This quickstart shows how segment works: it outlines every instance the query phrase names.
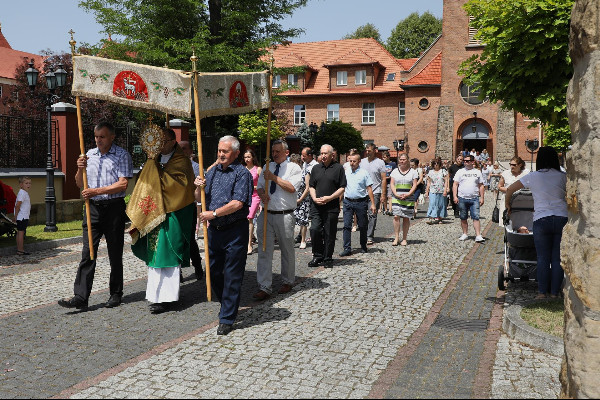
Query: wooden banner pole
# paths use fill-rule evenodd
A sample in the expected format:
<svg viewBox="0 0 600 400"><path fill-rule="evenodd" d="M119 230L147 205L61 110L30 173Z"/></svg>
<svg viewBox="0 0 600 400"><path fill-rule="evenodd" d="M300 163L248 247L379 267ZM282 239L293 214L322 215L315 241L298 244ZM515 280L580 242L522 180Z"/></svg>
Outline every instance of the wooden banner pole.
<svg viewBox="0 0 600 400"><path fill-rule="evenodd" d="M192 69L194 81L193 89L195 117L196 121L197 141L198 153L199 171L201 179L204 179L203 157L201 131L201 122L199 108L198 85L198 72L196 68L196 63L198 59L194 51L192 56L190 59L192 63ZM203 221L203 228L204 245L205 259L206 282L207 294L207 299L210 303L212 300L209 254L208 238L207 221ZM201 189L201 208L202 212L206 212L206 199L205 188L204 185Z"/></svg>
<svg viewBox="0 0 600 400"><path fill-rule="evenodd" d="M266 151L267 155L265 169L269 171L270 158L271 144L271 125L272 103L272 91L273 69L273 56L271 56L271 62L270 66L268 83L269 103L267 121L267 146ZM266 251L267 222L268 204L264 204L263 215L263 237L262 244L263 252ZM268 178L267 180L265 176L265 196L270 194Z"/></svg>
<svg viewBox="0 0 600 400"><path fill-rule="evenodd" d="M95 259L95 252L93 244L93 239L91 223L91 216L89 207L90 203L89 199L85 199L86 217L88 236L89 252L91 261ZM80 149L80 157L85 157L86 155L83 134L83 129L80 100L80 96L76 96L76 103ZM69 42L72 54L72 66L74 72L75 70L75 61L74 56L76 55L75 46L76 42L73 36L75 32L71 29L68 33L70 33L71 39ZM83 178L83 190L88 189L87 170L84 167L82 176Z"/></svg>

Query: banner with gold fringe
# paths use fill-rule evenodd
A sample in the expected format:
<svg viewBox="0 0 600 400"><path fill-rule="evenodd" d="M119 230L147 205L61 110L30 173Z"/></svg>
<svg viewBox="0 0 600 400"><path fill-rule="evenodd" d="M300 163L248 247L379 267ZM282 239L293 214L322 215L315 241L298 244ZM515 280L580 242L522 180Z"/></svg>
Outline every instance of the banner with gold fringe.
<svg viewBox="0 0 600 400"><path fill-rule="evenodd" d="M266 108L269 106L268 71L262 72L252 72L244 73L240 72L202 73L198 74L198 92L200 116L204 117L224 115L240 114L259 109Z"/></svg>
<svg viewBox="0 0 600 400"><path fill-rule="evenodd" d="M192 79L191 75L178 70L169 69L91 56L75 55L72 91L72 95L100 99L144 110L156 110L181 117L191 117L191 91Z"/></svg>

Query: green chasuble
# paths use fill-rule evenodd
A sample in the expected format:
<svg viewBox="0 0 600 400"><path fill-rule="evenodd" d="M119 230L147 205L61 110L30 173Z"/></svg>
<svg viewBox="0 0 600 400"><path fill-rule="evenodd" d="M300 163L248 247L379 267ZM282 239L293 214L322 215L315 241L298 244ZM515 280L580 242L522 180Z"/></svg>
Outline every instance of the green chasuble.
<svg viewBox="0 0 600 400"><path fill-rule="evenodd" d="M190 256L190 247L189 242L192 229L194 208L197 204L193 203L181 209L167 214L165 220L158 226L145 236L139 238L132 246L133 253L150 267L157 268L165 268L181 266L183 268L189 266Z"/></svg>

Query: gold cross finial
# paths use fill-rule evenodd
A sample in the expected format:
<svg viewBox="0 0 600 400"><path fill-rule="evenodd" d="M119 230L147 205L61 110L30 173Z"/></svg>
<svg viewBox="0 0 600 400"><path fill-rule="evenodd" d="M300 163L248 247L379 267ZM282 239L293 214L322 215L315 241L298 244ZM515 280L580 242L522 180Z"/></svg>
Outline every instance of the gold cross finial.
<svg viewBox="0 0 600 400"><path fill-rule="evenodd" d="M195 46L192 46L193 54L190 58L190 60L192 63L192 71L195 72L196 72L196 63L198 59L198 58L195 54Z"/></svg>
<svg viewBox="0 0 600 400"><path fill-rule="evenodd" d="M69 43L71 47L71 51L74 56L75 53L75 47L76 41L74 40L74 36L73 36L75 32L71 29L70 30L68 33L71 35L71 41L70 39Z"/></svg>

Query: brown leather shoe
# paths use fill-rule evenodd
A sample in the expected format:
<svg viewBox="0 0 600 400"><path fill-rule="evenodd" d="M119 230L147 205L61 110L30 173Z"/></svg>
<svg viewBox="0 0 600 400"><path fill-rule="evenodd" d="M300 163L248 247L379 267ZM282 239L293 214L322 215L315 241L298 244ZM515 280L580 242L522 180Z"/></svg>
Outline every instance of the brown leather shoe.
<svg viewBox="0 0 600 400"><path fill-rule="evenodd" d="M253 295L253 298L261 301L266 299L270 297L270 294L262 290L259 291Z"/></svg>
<svg viewBox="0 0 600 400"><path fill-rule="evenodd" d="M280 288L278 292L280 294L284 294L290 292L292 288L292 285L288 284L283 284Z"/></svg>

